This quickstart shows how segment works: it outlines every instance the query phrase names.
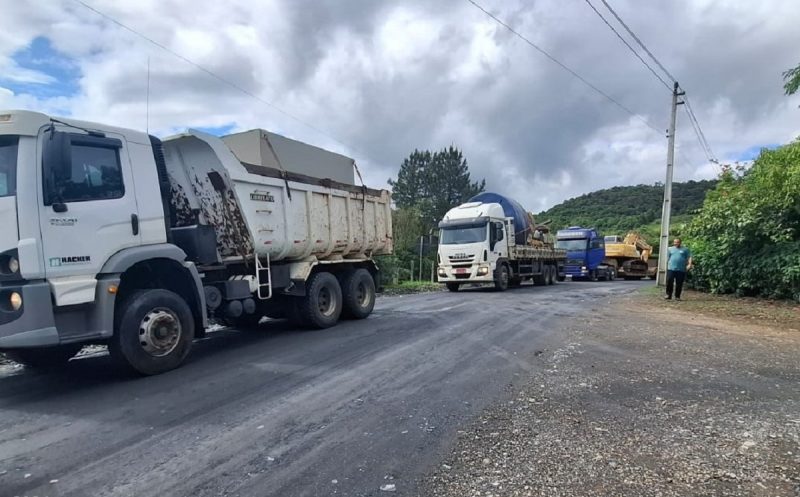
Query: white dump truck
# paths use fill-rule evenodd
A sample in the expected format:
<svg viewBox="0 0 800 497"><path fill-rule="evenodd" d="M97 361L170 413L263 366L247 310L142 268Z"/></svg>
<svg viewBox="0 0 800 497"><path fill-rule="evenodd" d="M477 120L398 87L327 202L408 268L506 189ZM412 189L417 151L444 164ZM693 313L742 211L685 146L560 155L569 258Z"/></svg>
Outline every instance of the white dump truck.
<svg viewBox="0 0 800 497"><path fill-rule="evenodd" d="M292 159L267 143L271 156L267 164L242 162L222 139L196 131L161 140L142 132L23 111L0 111L0 350L26 364L44 366L67 361L86 343L105 343L114 359L142 374L156 374L179 366L188 354L194 339L204 335L211 319L239 326L255 325L263 317L287 317L299 326L322 328L334 326L341 317L366 318L373 309L379 272L373 256L392 253L390 192L292 172ZM304 159L324 174L328 157L340 171L347 158L293 141Z"/></svg>
<svg viewBox="0 0 800 497"><path fill-rule="evenodd" d="M546 238L547 226L535 226L530 215L515 201L501 195L485 192L450 210L439 224L440 234L438 253L438 280L451 291L458 291L463 284L493 284L497 290L504 291L510 286L517 286L528 279L539 285L549 285L563 279L563 266L567 252L555 248Z"/></svg>

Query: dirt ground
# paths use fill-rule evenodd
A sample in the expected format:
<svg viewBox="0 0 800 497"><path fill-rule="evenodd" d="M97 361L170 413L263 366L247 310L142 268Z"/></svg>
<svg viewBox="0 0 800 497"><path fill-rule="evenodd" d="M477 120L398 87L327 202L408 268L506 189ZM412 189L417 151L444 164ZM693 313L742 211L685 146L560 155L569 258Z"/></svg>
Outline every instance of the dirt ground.
<svg viewBox="0 0 800 497"><path fill-rule="evenodd" d="M476 423L463 431L442 465L421 483L421 495L450 496L691 496L800 496L800 307L792 304L728 298L687 292L682 302L665 302L657 292L650 290L611 301L593 301L594 317L576 322L564 322L565 344L556 350L543 350L530 362L530 376L524 386L510 391L510 400L484 413Z"/></svg>

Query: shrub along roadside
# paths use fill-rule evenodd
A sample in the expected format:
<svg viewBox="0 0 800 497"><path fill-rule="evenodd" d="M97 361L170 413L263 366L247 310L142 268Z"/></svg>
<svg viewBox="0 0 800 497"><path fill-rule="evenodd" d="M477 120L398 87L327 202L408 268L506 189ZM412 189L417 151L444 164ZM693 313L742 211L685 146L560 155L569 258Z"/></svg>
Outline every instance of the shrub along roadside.
<svg viewBox="0 0 800 497"><path fill-rule="evenodd" d="M694 218L687 231L687 241L693 252L695 267L691 283L698 289L719 293L800 300L800 140L774 150L763 150L749 170L726 167L716 188L708 193L702 209Z"/></svg>

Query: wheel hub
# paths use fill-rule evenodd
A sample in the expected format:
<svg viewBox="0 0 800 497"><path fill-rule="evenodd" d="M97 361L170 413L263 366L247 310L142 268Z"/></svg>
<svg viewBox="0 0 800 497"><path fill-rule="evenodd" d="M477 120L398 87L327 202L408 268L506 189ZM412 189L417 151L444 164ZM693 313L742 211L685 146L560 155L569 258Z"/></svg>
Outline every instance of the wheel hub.
<svg viewBox="0 0 800 497"><path fill-rule="evenodd" d="M326 288L322 288L319 293L318 298L318 303L319 311L324 315L329 316L334 313L335 307L334 300L332 295L330 289Z"/></svg>
<svg viewBox="0 0 800 497"><path fill-rule="evenodd" d="M368 293L367 286L363 283L359 283L357 287L356 294L357 301L360 307L364 307L368 306L370 302L371 297L369 291Z"/></svg>
<svg viewBox="0 0 800 497"><path fill-rule="evenodd" d="M142 348L149 354L155 357L162 357L167 355L174 351L180 340L182 333L182 329L180 321L175 313L168 309L154 309L145 315L140 324L139 329L139 342Z"/></svg>

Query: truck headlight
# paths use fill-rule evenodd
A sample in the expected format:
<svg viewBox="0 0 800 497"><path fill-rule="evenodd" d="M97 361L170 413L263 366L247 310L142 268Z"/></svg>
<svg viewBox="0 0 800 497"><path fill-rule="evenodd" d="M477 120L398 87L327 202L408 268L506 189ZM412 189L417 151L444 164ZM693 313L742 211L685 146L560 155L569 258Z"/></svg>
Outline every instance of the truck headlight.
<svg viewBox="0 0 800 497"><path fill-rule="evenodd" d="M9 272L13 274L17 273L19 271L20 265L19 267L19 262L14 256L10 257L7 264Z"/></svg>
<svg viewBox="0 0 800 497"><path fill-rule="evenodd" d="M10 305L13 311L19 310L22 306L23 301L21 295L17 292L13 292L10 294L9 301Z"/></svg>
<svg viewBox="0 0 800 497"><path fill-rule="evenodd" d="M586 271L587 270L586 266L582 266L581 269L582 271Z"/></svg>
<svg viewBox="0 0 800 497"><path fill-rule="evenodd" d="M489 272L489 267L487 266L480 266L477 270L477 275L480 276L487 275Z"/></svg>
<svg viewBox="0 0 800 497"><path fill-rule="evenodd" d="M438 276L442 277L446 277L446 272L444 268L440 267L439 267L437 271Z"/></svg>

